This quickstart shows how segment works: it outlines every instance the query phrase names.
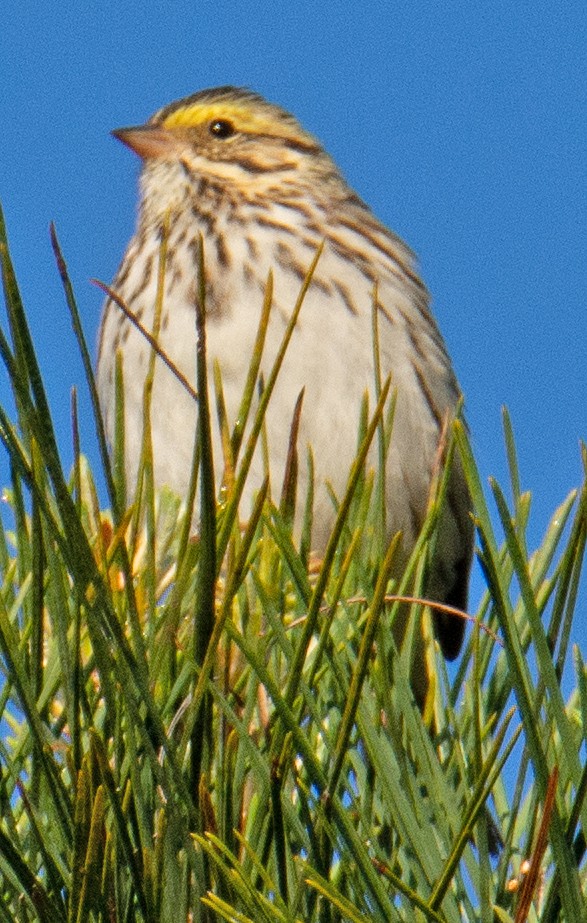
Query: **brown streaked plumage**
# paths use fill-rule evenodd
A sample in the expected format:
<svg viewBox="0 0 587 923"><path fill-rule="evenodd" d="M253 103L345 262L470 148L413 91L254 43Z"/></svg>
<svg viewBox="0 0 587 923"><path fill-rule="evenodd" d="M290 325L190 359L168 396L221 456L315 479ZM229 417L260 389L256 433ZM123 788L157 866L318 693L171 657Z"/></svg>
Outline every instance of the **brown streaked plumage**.
<svg viewBox="0 0 587 923"><path fill-rule="evenodd" d="M335 514L324 484L327 479L341 495L354 455L362 394L374 384L371 319L373 292L377 291L382 374L391 374L398 396L387 473L387 505L389 532L403 531L403 561L407 560L423 521L443 427L455 413L461 394L442 338L431 314L427 290L418 275L413 254L403 241L383 226L345 181L324 148L288 113L248 90L223 87L195 94L161 109L143 126L113 132L143 159L138 224L112 287L150 330L154 311L159 248L164 225L169 228L167 273L159 344L190 381L195 377L195 304L197 296L197 241L202 234L206 260L208 357L220 363L229 418L234 423L247 371L269 270L274 274L274 304L266 340L264 368L270 368L302 281L319 245L325 244L268 411L267 427L272 479L279 485L286 461L291 417L300 388L306 388L298 442L313 445L316 483L314 544L323 549ZM135 481L141 444L143 388L150 346L110 300L103 311L98 358L98 386L109 436L114 432L114 352L121 346L125 372L126 462L129 485ZM152 409L155 480L184 495L189 481L197 407L161 362L157 367ZM473 539L469 496L458 461L451 472L435 558L431 563L427 589L432 598L465 608ZM464 622L451 616L436 616L436 632L445 656L455 658L462 643ZM250 474L241 509L243 517L265 474L260 451ZM222 473L219 433L214 446L218 478ZM305 496L304 465L300 465L299 496Z"/></svg>

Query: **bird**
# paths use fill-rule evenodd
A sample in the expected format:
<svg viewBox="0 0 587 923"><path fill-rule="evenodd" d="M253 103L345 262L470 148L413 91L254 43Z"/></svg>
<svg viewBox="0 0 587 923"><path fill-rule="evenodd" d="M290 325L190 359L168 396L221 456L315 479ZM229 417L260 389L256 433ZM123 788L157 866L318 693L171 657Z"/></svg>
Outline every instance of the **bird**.
<svg viewBox="0 0 587 923"><path fill-rule="evenodd" d="M292 114L249 89L226 86L204 90L160 108L145 124L115 130L112 134L142 160L137 224L103 309L98 341L97 386L108 440L114 441L116 410L116 355L121 355L124 396L125 466L128 485L136 482L143 434L144 385L153 348L138 325L153 330L162 239L166 246L158 348L193 386L196 366L196 310L203 293L199 284L200 246L205 269L205 318L208 364L220 366L228 418L234 423L248 371L269 273L272 277L272 304L261 371L271 368L289 318L313 260L319 255L266 415L269 468L273 482L278 484L287 463L293 409L303 388L304 398L298 433L299 444L311 446L314 459L314 507L312 545L318 553L324 550L336 513L326 483L341 497L355 454L363 394L374 393L373 309L377 312L381 377L391 376L396 402L385 479L386 524L389 536L401 531L400 563L405 564L421 530L446 428L459 412L462 394L412 249L382 223L349 184L321 143ZM155 483L185 498L190 480L198 406L171 368L158 358L151 401L151 427ZM461 464L455 452L425 587L429 599L465 610L474 538L470 496ZM433 612L435 635L446 659L455 659L462 645L465 622L454 613ZM253 460L240 507L249 507L267 472L260 449ZM216 480L222 479L223 461L218 427L212 431ZM304 498L309 477L301 464L298 473L298 498Z"/></svg>

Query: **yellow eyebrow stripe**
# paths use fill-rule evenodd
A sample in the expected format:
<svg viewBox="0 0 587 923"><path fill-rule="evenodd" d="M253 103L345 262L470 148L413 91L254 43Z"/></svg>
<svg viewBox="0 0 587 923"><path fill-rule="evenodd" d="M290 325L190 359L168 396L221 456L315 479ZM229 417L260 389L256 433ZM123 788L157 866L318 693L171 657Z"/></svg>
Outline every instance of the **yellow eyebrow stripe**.
<svg viewBox="0 0 587 923"><path fill-rule="evenodd" d="M245 106L238 106L228 102L208 105L197 103L191 106L182 107L169 114L161 123L164 128L182 128L196 127L201 124L219 119L233 121L237 130L263 133L265 132L287 136L291 134L291 130L287 132L287 126Z"/></svg>
<svg viewBox="0 0 587 923"><path fill-rule="evenodd" d="M239 105L232 102L221 102L217 103L199 103L183 106L166 116L159 124L164 128L195 128L218 119L225 119L233 124L236 130L248 134L264 135L275 138L288 138L299 143L304 141L314 147L316 143L314 138L300 127L292 118L291 122L286 115L276 117L268 106L265 111L244 105Z"/></svg>

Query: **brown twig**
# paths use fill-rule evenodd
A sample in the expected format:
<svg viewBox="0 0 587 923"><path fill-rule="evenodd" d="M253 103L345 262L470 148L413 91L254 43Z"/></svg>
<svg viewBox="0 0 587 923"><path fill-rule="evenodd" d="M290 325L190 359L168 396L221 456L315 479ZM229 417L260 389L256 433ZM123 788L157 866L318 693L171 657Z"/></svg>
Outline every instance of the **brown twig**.
<svg viewBox="0 0 587 923"><path fill-rule="evenodd" d="M128 307L122 298L111 288L99 280L95 279L89 280L103 291L122 311L165 364L191 397L196 401L198 400L197 393L188 380L173 362L151 334L141 323L138 318Z"/></svg>

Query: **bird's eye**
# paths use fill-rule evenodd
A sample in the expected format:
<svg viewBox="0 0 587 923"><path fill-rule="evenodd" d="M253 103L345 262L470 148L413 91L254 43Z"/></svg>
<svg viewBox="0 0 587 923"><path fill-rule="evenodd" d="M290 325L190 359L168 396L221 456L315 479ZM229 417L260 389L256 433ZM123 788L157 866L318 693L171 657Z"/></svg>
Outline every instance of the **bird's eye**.
<svg viewBox="0 0 587 923"><path fill-rule="evenodd" d="M230 121L222 119L216 119L210 123L210 133L217 138L224 139L232 136L235 132L234 126Z"/></svg>

